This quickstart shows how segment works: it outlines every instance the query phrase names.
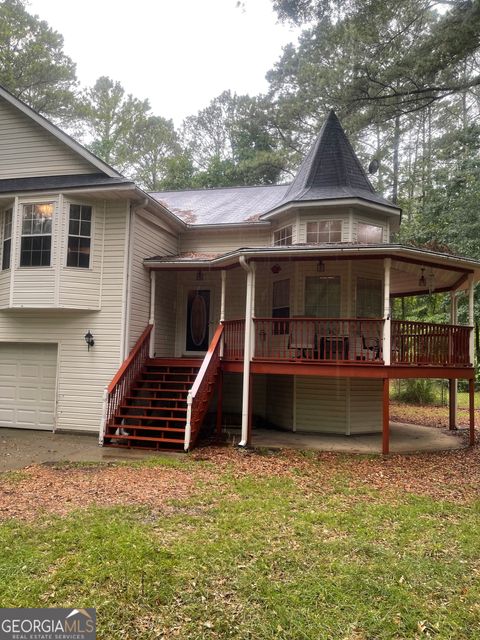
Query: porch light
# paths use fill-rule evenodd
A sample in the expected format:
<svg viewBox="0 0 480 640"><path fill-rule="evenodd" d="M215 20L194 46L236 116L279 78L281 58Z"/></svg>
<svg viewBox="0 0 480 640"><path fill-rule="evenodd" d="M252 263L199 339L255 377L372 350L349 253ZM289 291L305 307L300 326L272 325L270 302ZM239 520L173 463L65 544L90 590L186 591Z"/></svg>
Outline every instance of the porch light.
<svg viewBox="0 0 480 640"><path fill-rule="evenodd" d="M426 279L424 273L425 269L423 266L421 269L421 275L418 282L418 286L421 287L426 287L427 284Z"/></svg>
<svg viewBox="0 0 480 640"><path fill-rule="evenodd" d="M200 270L199 269L196 273L196 281L203 281L204 279L204 275L202 271Z"/></svg>
<svg viewBox="0 0 480 640"><path fill-rule="evenodd" d="M88 330L84 337L86 343L88 348L89 351L90 349L90 348L94 346L95 343L93 334Z"/></svg>
<svg viewBox="0 0 480 640"><path fill-rule="evenodd" d="M271 270L273 274L277 274L280 273L281 269L281 266L278 264L274 264L271 268Z"/></svg>
<svg viewBox="0 0 480 640"><path fill-rule="evenodd" d="M429 294L432 294L434 290L435 286L434 288L435 275L433 271L433 269L432 268L428 276L428 286Z"/></svg>
<svg viewBox="0 0 480 640"><path fill-rule="evenodd" d="M322 260L318 260L316 268L317 272L321 273L325 272L325 264Z"/></svg>

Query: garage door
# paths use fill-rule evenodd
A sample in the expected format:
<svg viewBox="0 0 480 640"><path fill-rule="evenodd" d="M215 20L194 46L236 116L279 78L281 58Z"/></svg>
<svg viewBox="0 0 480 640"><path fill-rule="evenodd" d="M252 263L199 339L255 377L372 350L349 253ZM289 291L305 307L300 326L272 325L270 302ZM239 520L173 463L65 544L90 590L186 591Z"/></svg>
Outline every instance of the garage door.
<svg viewBox="0 0 480 640"><path fill-rule="evenodd" d="M57 345L24 343L0 343L0 427L52 430L54 425L55 394L56 382L57 354Z"/></svg>

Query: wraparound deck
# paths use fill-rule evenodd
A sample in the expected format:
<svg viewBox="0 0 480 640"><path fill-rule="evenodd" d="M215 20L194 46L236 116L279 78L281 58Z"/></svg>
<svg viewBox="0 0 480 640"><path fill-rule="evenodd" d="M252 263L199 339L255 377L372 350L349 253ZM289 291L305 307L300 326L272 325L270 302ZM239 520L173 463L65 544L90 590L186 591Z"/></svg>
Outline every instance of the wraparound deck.
<svg viewBox="0 0 480 640"><path fill-rule="evenodd" d="M302 372L313 367L318 370L326 367L332 376L332 365L344 368L343 375L361 375L359 370L368 367L370 376L377 377L371 370L379 367L382 371L380 377L386 377L385 368L398 369L413 368L417 376L421 377L419 369L441 368L443 378L447 369L471 369L470 343L471 327L465 326L391 320L388 328L390 335L387 342L385 332L385 321L380 319L323 318L254 318L253 323L252 354L252 372L264 372L269 363L274 364L302 365ZM225 321L223 361L232 365L243 361L245 352L245 319ZM389 358L385 357L385 347L389 343ZM353 368L356 373L346 372Z"/></svg>

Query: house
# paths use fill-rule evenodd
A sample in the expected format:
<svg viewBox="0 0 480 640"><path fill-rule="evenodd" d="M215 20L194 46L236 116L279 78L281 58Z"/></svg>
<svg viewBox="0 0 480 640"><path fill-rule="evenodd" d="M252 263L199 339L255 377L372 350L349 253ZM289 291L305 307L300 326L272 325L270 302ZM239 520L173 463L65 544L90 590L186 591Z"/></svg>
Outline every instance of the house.
<svg viewBox="0 0 480 640"><path fill-rule="evenodd" d="M399 228L401 211L375 192L334 113L330 114L291 184L147 194L12 95L0 87L0 427L97 432L103 445L190 449L195 443L208 410L217 410L216 429L222 430L223 415L238 416L240 445L250 444L259 421L279 429L346 434L383 432L383 452L389 452L388 386L390 378L442 378L450 380L450 426L455 427L456 380L470 381L470 437L473 444L473 318L474 284L480 274L479 261L390 243L391 234ZM409 322L391 317L391 299L433 291L451 293L451 324ZM468 326L459 325L456 318L457 296L463 293L469 297Z"/></svg>

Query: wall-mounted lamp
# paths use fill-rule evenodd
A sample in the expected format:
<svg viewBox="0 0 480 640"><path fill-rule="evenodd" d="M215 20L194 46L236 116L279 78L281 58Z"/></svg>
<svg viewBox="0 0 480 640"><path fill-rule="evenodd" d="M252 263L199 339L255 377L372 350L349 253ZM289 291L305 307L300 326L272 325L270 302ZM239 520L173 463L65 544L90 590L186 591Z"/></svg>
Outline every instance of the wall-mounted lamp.
<svg viewBox="0 0 480 640"><path fill-rule="evenodd" d="M90 350L90 348L94 346L95 343L93 334L88 330L84 337L86 343L88 347L88 350Z"/></svg>
<svg viewBox="0 0 480 640"><path fill-rule="evenodd" d="M203 281L204 279L204 275L202 271L200 270L199 269L196 273L196 281Z"/></svg>
<svg viewBox="0 0 480 640"><path fill-rule="evenodd" d="M273 274L277 274L280 273L281 269L281 266L278 264L274 264L271 268L271 270Z"/></svg>
<svg viewBox="0 0 480 640"><path fill-rule="evenodd" d="M325 272L325 264L322 260L318 260L316 268L317 272L321 273Z"/></svg>
<svg viewBox="0 0 480 640"><path fill-rule="evenodd" d="M421 269L421 275L418 282L418 286L421 287L426 287L427 284L426 279L424 273L425 269L423 266Z"/></svg>

